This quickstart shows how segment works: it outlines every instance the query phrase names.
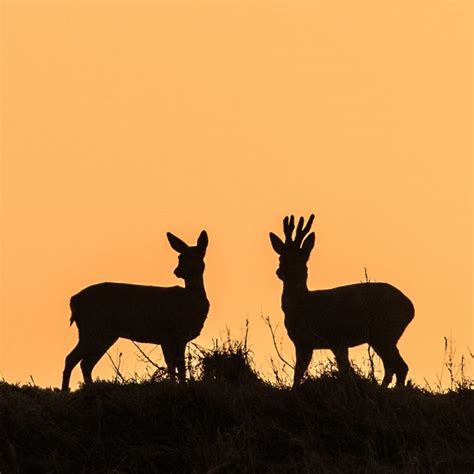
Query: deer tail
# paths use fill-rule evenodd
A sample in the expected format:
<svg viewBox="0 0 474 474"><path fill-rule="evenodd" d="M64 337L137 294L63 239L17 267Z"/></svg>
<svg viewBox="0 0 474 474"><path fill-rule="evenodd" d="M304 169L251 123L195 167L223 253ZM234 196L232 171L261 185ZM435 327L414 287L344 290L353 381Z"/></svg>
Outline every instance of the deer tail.
<svg viewBox="0 0 474 474"><path fill-rule="evenodd" d="M71 297L70 302L71 315L70 320L70 326L76 321L75 316L75 303L74 305L75 296Z"/></svg>

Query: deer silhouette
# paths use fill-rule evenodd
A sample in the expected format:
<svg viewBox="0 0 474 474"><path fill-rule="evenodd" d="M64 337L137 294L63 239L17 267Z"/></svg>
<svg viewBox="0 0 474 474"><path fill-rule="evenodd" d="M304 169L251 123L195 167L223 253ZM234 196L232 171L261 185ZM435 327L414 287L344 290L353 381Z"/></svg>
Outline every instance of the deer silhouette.
<svg viewBox="0 0 474 474"><path fill-rule="evenodd" d="M384 376L382 384L388 387L395 373L397 386L403 386L408 372L408 366L402 358L396 345L403 332L414 316L414 308L412 303L401 291L387 283L362 283L321 290L309 291L307 285L307 263L315 242L315 232L309 234L315 215L311 215L305 226L303 217L299 219L294 239L295 221L294 216L284 218L283 224L285 243L276 234L270 233L271 246L280 257L279 267L276 274L283 281L282 308L285 315L285 327L295 347L296 361L294 376L294 387L298 385L307 370L314 349L330 349L335 355L338 368L341 373L347 373L350 368L348 348L368 343L381 358L384 366Z"/></svg>
<svg viewBox="0 0 474 474"><path fill-rule="evenodd" d="M66 358L62 384L62 391L68 391L70 376L73 369L80 361L85 385L92 382L92 371L94 366L119 337L130 339L138 342L160 344L171 379L175 380L177 370L179 381L185 381L185 362L184 357L186 344L200 334L209 310L209 304L204 287L203 274L205 266L204 259L208 242L207 232L202 231L195 246L189 246L183 241L170 233L166 235L172 248L179 253L178 264L174 272L177 277L184 279L185 286L163 287L104 282L87 287L70 299L71 316L70 323L76 322L79 332L79 342Z"/></svg>

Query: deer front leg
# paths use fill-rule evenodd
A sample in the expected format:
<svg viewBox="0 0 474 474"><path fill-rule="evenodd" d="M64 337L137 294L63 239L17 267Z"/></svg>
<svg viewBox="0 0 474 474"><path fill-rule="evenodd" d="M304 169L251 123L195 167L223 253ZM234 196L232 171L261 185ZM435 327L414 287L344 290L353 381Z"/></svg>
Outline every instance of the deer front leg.
<svg viewBox="0 0 474 474"><path fill-rule="evenodd" d="M341 375L345 376L349 374L351 370L348 353L348 347L337 347L333 349L340 376Z"/></svg>
<svg viewBox="0 0 474 474"><path fill-rule="evenodd" d="M312 348L310 345L302 344L295 344L296 356L296 363L295 367L293 389L299 384L305 373L309 365L312 355Z"/></svg>
<svg viewBox="0 0 474 474"><path fill-rule="evenodd" d="M164 358L167 365L168 370L171 382L172 381L173 383L176 379L176 353L175 346L172 342L162 343L162 349Z"/></svg>
<svg viewBox="0 0 474 474"><path fill-rule="evenodd" d="M186 372L185 355L186 343L184 342L180 342L177 344L177 348L176 365L178 374L178 378L181 383L185 382L186 378Z"/></svg>

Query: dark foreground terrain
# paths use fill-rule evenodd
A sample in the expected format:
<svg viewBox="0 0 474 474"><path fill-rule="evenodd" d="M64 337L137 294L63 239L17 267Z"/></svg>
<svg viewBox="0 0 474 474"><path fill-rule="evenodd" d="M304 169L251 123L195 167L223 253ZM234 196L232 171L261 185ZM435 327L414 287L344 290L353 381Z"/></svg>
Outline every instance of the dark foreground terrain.
<svg viewBox="0 0 474 474"><path fill-rule="evenodd" d="M100 383L71 393L0 383L0 473L172 473L283 472L304 473L409 472L472 473L474 468L474 391L468 388L458 389L446 394L435 394L416 388L384 389L362 376L342 380L330 372L315 380L308 380L297 390L273 386L260 380L252 373L227 377L214 370L209 376L181 385L166 381L142 383Z"/></svg>

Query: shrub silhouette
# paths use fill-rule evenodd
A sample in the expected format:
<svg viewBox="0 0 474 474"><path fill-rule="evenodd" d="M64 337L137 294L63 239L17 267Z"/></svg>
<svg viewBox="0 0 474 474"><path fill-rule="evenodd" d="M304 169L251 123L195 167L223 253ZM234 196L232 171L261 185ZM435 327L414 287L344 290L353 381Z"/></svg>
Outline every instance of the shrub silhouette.
<svg viewBox="0 0 474 474"><path fill-rule="evenodd" d="M247 346L247 339L245 336L244 341L231 340L229 333L227 339L221 343L214 341L214 347L210 350L200 348L199 353L199 365L201 372L201 379L205 382L210 380L238 385L260 380L252 367L252 362L250 350Z"/></svg>

